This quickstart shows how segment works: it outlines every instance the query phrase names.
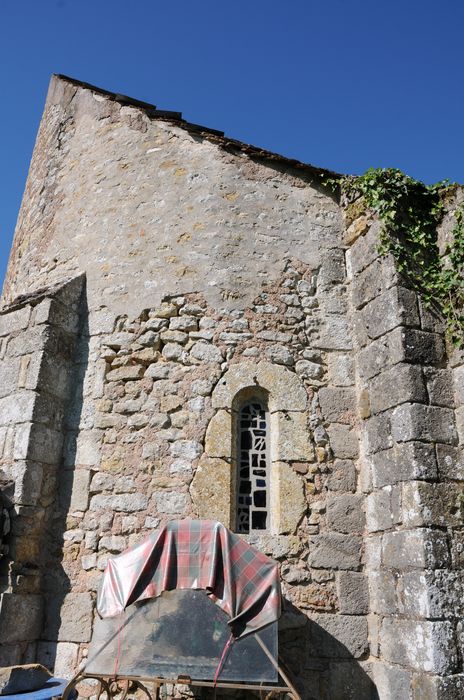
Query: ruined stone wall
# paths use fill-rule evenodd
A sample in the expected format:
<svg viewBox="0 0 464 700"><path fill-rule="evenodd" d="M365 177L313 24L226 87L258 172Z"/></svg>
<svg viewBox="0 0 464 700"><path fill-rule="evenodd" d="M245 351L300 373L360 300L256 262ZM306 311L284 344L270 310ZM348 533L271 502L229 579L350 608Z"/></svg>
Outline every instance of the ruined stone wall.
<svg viewBox="0 0 464 700"><path fill-rule="evenodd" d="M53 79L38 137L4 288L4 300L85 272L86 288L73 326L62 328L74 348L63 366L66 383L59 397L61 413L52 474L40 483L51 488L39 537L47 550L46 567L38 564L40 585L27 593L38 595L40 624L29 638L15 640L13 660L35 658L68 677L86 655L92 627L95 593L107 560L171 518L214 517L235 529L237 450L237 413L242 399L257 392L266 397L269 417L270 517L268 530L243 536L280 562L284 599L280 631L281 650L305 698L412 698L454 698L461 684L460 617L460 472L456 415L460 431L459 388L453 393L441 326L397 275L391 260L378 257L376 222L346 214L321 187L315 172L251 156L225 143L63 79ZM29 387L35 398L56 391L54 378L43 374L43 382ZM16 534L30 527L26 510L14 526ZM5 348L19 346L14 334L32 332L25 326L15 330ZM10 426L23 421L8 408ZM5 594L13 594L12 582L5 577ZM25 323L36 323L38 304ZM41 335L33 349L42 354ZM50 344L49 358L61 349ZM6 385L6 397L17 390Z"/></svg>

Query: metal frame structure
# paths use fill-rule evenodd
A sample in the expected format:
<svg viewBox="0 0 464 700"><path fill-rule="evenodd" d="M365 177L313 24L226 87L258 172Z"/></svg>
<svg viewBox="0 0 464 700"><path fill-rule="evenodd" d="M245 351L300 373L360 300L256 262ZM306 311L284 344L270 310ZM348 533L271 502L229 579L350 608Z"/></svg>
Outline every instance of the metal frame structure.
<svg viewBox="0 0 464 700"><path fill-rule="evenodd" d="M284 666L281 660L275 658L257 633L256 640L279 674L282 684L257 683L246 683L218 681L196 680L184 675L180 675L176 678L151 677L126 675L122 676L112 676L96 674L86 674L85 670L78 672L68 685L63 693L62 700L70 700L75 697L74 692L78 693L77 686L80 682L87 680L96 680L99 684L96 694L97 700L103 700L102 695L106 694L106 700L126 700L130 692L142 691L146 696L148 700L160 700L161 686L169 684L179 684L194 687L201 687L217 689L242 690L249 690L258 692L268 700L276 695L288 694L292 700L301 700L301 696L290 679L288 670ZM151 692L146 686L147 682L153 686Z"/></svg>

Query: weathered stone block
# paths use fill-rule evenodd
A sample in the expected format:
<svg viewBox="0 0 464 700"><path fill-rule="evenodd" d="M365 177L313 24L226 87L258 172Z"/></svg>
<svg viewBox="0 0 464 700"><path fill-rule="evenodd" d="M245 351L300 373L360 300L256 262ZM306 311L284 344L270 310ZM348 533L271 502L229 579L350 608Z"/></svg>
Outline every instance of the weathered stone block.
<svg viewBox="0 0 464 700"><path fill-rule="evenodd" d="M332 314L328 314L324 321L319 337L313 340L313 347L325 350L351 350L353 346L351 331L348 320L345 316Z"/></svg>
<svg viewBox="0 0 464 700"><path fill-rule="evenodd" d="M42 688L53 675L44 667L39 664L28 664L26 665L0 668L0 696L9 695L15 695L19 693L29 693Z"/></svg>
<svg viewBox="0 0 464 700"><path fill-rule="evenodd" d="M65 596L61 595L47 596L45 610L45 624L43 638L48 641L73 642L90 642L93 616L93 606L91 593L70 593Z"/></svg>
<svg viewBox="0 0 464 700"><path fill-rule="evenodd" d="M391 347L393 356L400 361L413 362L425 365L434 365L442 362L445 356L445 347L443 338L439 335L410 328L402 328L400 333L395 334L391 339Z"/></svg>
<svg viewBox="0 0 464 700"><path fill-rule="evenodd" d="M215 346L206 342L199 341L193 345L190 351L191 356L200 362L220 364L222 362L223 358L221 350Z"/></svg>
<svg viewBox="0 0 464 700"><path fill-rule="evenodd" d="M271 506L272 520L274 524L273 528L280 534L294 534L304 515L307 509L307 504L304 489L304 483L300 476L287 464L281 462L271 464L271 484L274 484L271 490Z"/></svg>
<svg viewBox="0 0 464 700"><path fill-rule="evenodd" d="M127 546L125 537L116 535L109 535L100 538L98 546L98 551L105 550L115 553L119 553L123 551Z"/></svg>
<svg viewBox="0 0 464 700"><path fill-rule="evenodd" d="M314 450L310 438L310 434L308 424L308 418L306 412L278 412L272 414L271 427L271 452L272 460L277 461L312 461L314 458Z"/></svg>
<svg viewBox="0 0 464 700"><path fill-rule="evenodd" d="M461 406L456 409L455 413L456 419L456 426L460 445L464 445L464 406Z"/></svg>
<svg viewBox="0 0 464 700"><path fill-rule="evenodd" d="M33 641L38 638L42 630L43 612L43 600L41 596L30 594L25 594L3 593L0 597L0 643L5 644L9 644L17 642Z"/></svg>
<svg viewBox="0 0 464 700"><path fill-rule="evenodd" d="M312 655L319 657L338 658L361 658L368 649L367 624L365 617L338 615L318 613L311 613L309 617L310 648Z"/></svg>
<svg viewBox="0 0 464 700"><path fill-rule="evenodd" d="M275 365L265 362L259 362L256 377L258 384L270 393L270 408L271 412L279 410L282 411L301 411L305 410L307 403L307 398L306 391L301 381L296 374L285 367L281 365Z"/></svg>
<svg viewBox="0 0 464 700"><path fill-rule="evenodd" d="M457 655L452 624L446 621L421 621L392 618L384 618L381 628L381 648L384 659L388 662L407 665L416 670L444 675L457 669Z"/></svg>
<svg viewBox="0 0 464 700"><path fill-rule="evenodd" d="M352 304L358 309L362 308L366 303L379 296L386 290L394 284L396 280L396 273L394 267L394 263L391 257L383 258L374 260L370 265L353 277L351 284Z"/></svg>
<svg viewBox="0 0 464 700"><path fill-rule="evenodd" d="M238 393L248 388L254 388L257 384L270 394L270 412L277 410L286 411L302 411L306 409L307 403L307 396L305 388L297 375L282 365L276 365L263 361L257 364L250 362L242 362L231 367L218 382L213 392L212 399L213 408L223 408L230 409Z"/></svg>
<svg viewBox="0 0 464 700"><path fill-rule="evenodd" d="M369 603L371 611L380 615L393 615L397 613L398 609L396 591L396 575L388 571L381 570L377 571L368 571L369 598Z"/></svg>
<svg viewBox="0 0 464 700"><path fill-rule="evenodd" d="M0 399L0 425L10 425L27 422L32 420L37 396L34 392L28 391L20 391Z"/></svg>
<svg viewBox="0 0 464 700"><path fill-rule="evenodd" d="M92 497L90 503L90 510L110 510L126 512L134 512L147 509L148 503L148 496L140 493L131 493L133 494L109 495L103 495L99 494Z"/></svg>
<svg viewBox="0 0 464 700"><path fill-rule="evenodd" d="M450 558L446 534L436 530L424 529L406 530L389 533L385 533L383 537L382 556L382 562L386 567L399 569L420 568L443 568L449 566Z"/></svg>
<svg viewBox="0 0 464 700"><path fill-rule="evenodd" d="M450 483L431 483L420 481L413 481L402 484L402 504L403 524L408 527L420 527L426 525L432 525L444 527L459 527L462 523L462 505L464 501L464 486Z"/></svg>
<svg viewBox="0 0 464 700"><path fill-rule="evenodd" d="M197 458L202 454L203 450L201 443L193 440L177 440L171 444L170 449L170 453L172 457L176 458L180 458L189 459L193 460Z"/></svg>
<svg viewBox="0 0 464 700"><path fill-rule="evenodd" d="M107 374L106 378L108 382L115 381L122 381L122 382L135 380L140 378L144 375L145 369L142 365L128 365L122 366L112 370Z"/></svg>
<svg viewBox="0 0 464 700"><path fill-rule="evenodd" d="M319 390L318 395L322 413L326 421L337 423L344 423L352 425L355 421L356 417L356 399L354 390L349 388L342 388L324 387Z"/></svg>
<svg viewBox="0 0 464 700"><path fill-rule="evenodd" d="M77 643L61 642L39 642L37 654L39 661L49 669L53 669L54 675L59 678L72 678L76 671L78 659L79 646Z"/></svg>
<svg viewBox="0 0 464 700"><path fill-rule="evenodd" d="M381 568L382 564L381 554L382 554L382 534L371 534L364 539L364 560L367 570L377 570Z"/></svg>
<svg viewBox="0 0 464 700"><path fill-rule="evenodd" d="M391 353L390 344L391 334L398 333L398 329L372 342L368 342L366 346L359 350L357 363L358 367L359 376L364 379L369 379L375 376L381 371L394 363Z"/></svg>
<svg viewBox="0 0 464 700"><path fill-rule="evenodd" d="M391 423L392 411L390 410L381 414L368 418L363 425L363 437L366 454L371 454L380 451L387 450L393 446L393 439L391 429Z"/></svg>
<svg viewBox="0 0 464 700"><path fill-rule="evenodd" d="M330 353L327 358L329 379L331 384L342 387L354 385L355 379L354 360L351 355L343 353Z"/></svg>
<svg viewBox="0 0 464 700"><path fill-rule="evenodd" d="M336 533L323 534L312 536L309 543L310 552L308 559L308 565L313 568L321 568L351 570L355 570L359 567L361 559L361 550L362 542L361 537Z"/></svg>
<svg viewBox="0 0 464 700"><path fill-rule="evenodd" d="M419 674L413 676L412 695L412 700L461 700L464 696L464 673L444 677Z"/></svg>
<svg viewBox="0 0 464 700"><path fill-rule="evenodd" d="M222 459L208 458L204 455L198 465L190 489L192 499L195 511L199 518L216 519L228 527L231 527L232 495L232 472L231 465Z"/></svg>
<svg viewBox="0 0 464 700"><path fill-rule="evenodd" d="M366 499L366 520L367 530L371 532L388 530L400 521L401 510L400 509L400 490L398 487L386 486L381 489L373 492L368 495Z"/></svg>
<svg viewBox="0 0 464 700"><path fill-rule="evenodd" d="M350 615L362 615L367 614L369 605L367 580L364 574L360 573L345 571L340 571L337 577L337 592L339 600L339 605L340 613Z"/></svg>
<svg viewBox="0 0 464 700"><path fill-rule="evenodd" d="M211 419L206 430L205 445L205 452L210 457L230 457L232 453L232 417L230 413L221 409Z"/></svg>
<svg viewBox="0 0 464 700"><path fill-rule="evenodd" d="M379 257L378 246L379 226L379 222L375 221L364 236L358 238L347 252L347 265L352 275L358 274Z"/></svg>
<svg viewBox="0 0 464 700"><path fill-rule="evenodd" d="M329 426L327 430L329 437L330 446L335 458L344 459L355 459L358 455L358 441L356 432L346 425L333 423Z"/></svg>
<svg viewBox="0 0 464 700"><path fill-rule="evenodd" d="M453 383L453 375L452 370L446 369L440 369L432 367L426 367L424 370L430 404L454 408Z"/></svg>
<svg viewBox="0 0 464 700"><path fill-rule="evenodd" d="M67 466L71 466L75 463L84 466L94 466L98 464L100 460L100 445L101 435L99 432L88 430L79 431L77 442L74 449L72 443L69 447L68 456L65 463ZM75 458L73 453L75 450Z"/></svg>
<svg viewBox="0 0 464 700"><path fill-rule="evenodd" d="M35 389L63 400L67 400L70 388L70 384L72 379L72 366L68 358L61 357L54 353L43 352ZM49 400L54 401L51 397Z"/></svg>
<svg viewBox="0 0 464 700"><path fill-rule="evenodd" d="M198 330L198 320L193 316L187 315L183 315L179 317L171 317L169 324L169 329L173 330L186 332Z"/></svg>
<svg viewBox="0 0 464 700"><path fill-rule="evenodd" d="M154 494L154 499L157 510L159 514L166 514L171 515L175 514L180 515L184 515L186 511L189 501L188 494L169 491L162 489Z"/></svg>
<svg viewBox="0 0 464 700"><path fill-rule="evenodd" d="M399 583L400 597L400 612L408 617L435 618L449 618L462 617L464 613L464 573L451 571L437 570L439 571L419 571L405 572L400 578Z"/></svg>
<svg viewBox="0 0 464 700"><path fill-rule="evenodd" d="M464 480L464 456L462 448L446 445L438 444L436 447L436 451L438 467L438 472L442 480Z"/></svg>
<svg viewBox="0 0 464 700"><path fill-rule="evenodd" d="M330 288L335 284L341 284L345 279L346 274L345 267L345 254L343 249L339 248L334 248L327 251L323 259L317 280L319 289Z"/></svg>
<svg viewBox="0 0 464 700"><path fill-rule="evenodd" d="M303 544L301 540L298 536L289 536L269 534L258 534L260 531L254 531L248 535L248 542L258 548L259 550L275 559L281 560L291 557L297 557L303 553Z"/></svg>
<svg viewBox="0 0 464 700"><path fill-rule="evenodd" d="M357 479L355 466L353 462L349 460L338 460L336 459L333 464L332 471L329 473L326 484L328 490L335 491L341 491L354 492L356 489L356 483Z"/></svg>
<svg viewBox="0 0 464 700"><path fill-rule="evenodd" d="M9 667L15 665L21 664L23 660L23 653L24 645L17 643L15 644L10 644L6 645L2 644L0 647L0 661L1 667Z"/></svg>
<svg viewBox="0 0 464 700"><path fill-rule="evenodd" d="M64 438L63 433L56 430L52 430L41 424L33 423L30 430L28 452L28 458L34 461L42 462L45 464L57 464L60 460L62 452Z"/></svg>
<svg viewBox="0 0 464 700"><path fill-rule="evenodd" d="M395 700L405 700L410 698L410 692L412 677L411 672L396 666L392 666L385 663L378 662L373 665L373 677L379 698Z"/></svg>
<svg viewBox="0 0 464 700"><path fill-rule="evenodd" d="M453 370L453 377L454 399L457 406L464 405L464 365L460 365Z"/></svg>
<svg viewBox="0 0 464 700"><path fill-rule="evenodd" d="M37 326L23 331L19 334L10 338L7 343L7 348L6 355L12 357L31 354L46 347L51 341L53 334L52 329L48 326Z"/></svg>
<svg viewBox="0 0 464 700"><path fill-rule="evenodd" d="M368 335L370 339L375 339L386 333L399 325L416 327L420 325L416 296L414 292L408 289L401 287L395 287L388 290L367 304L360 313Z"/></svg>
<svg viewBox="0 0 464 700"><path fill-rule="evenodd" d="M364 509L363 511L364 501L364 496L361 494L339 494L341 495L331 496L327 499L327 521L329 528L342 533L359 533L363 531L365 522Z"/></svg>
<svg viewBox="0 0 464 700"><path fill-rule="evenodd" d="M73 475L72 490L70 506L70 510L86 511L88 506L91 474L90 470L86 469L76 469Z"/></svg>
<svg viewBox="0 0 464 700"><path fill-rule="evenodd" d="M9 477L13 480L15 485L14 492L14 500L16 505L27 505L34 506L38 503L41 493L44 475L44 471L43 466L39 463L26 460L17 460L11 463L6 471Z"/></svg>
<svg viewBox="0 0 464 700"><path fill-rule="evenodd" d="M393 439L399 442L419 440L449 444L457 444L457 434L454 419L454 413L451 409L412 403L402 405L393 410L391 428Z"/></svg>
<svg viewBox="0 0 464 700"><path fill-rule="evenodd" d="M0 336L5 336L27 328L29 322L31 311L31 306L24 306L24 307L14 311L0 313Z"/></svg>
<svg viewBox="0 0 464 700"><path fill-rule="evenodd" d="M358 662L354 661L335 661L329 665L328 681L327 683L328 693L327 697L331 700L358 700L361 698L371 698L375 697L375 691L373 683L370 676L370 663L363 661ZM324 689L320 689L319 697L323 697ZM315 690L314 686L311 684L311 691ZM324 688L326 684L321 684Z"/></svg>
<svg viewBox="0 0 464 700"><path fill-rule="evenodd" d="M377 488L412 479L435 479L437 475L437 462L433 445L420 442L397 443L393 448L378 452L370 457L373 485Z"/></svg>
<svg viewBox="0 0 464 700"><path fill-rule="evenodd" d="M385 410L406 402L427 402L428 399L421 367L417 366L399 363L392 368L378 375L369 382L370 405L372 413L376 414Z"/></svg>
<svg viewBox="0 0 464 700"><path fill-rule="evenodd" d="M21 358L16 357L14 358L5 358L0 361L0 399L14 393L17 388L21 364Z"/></svg>

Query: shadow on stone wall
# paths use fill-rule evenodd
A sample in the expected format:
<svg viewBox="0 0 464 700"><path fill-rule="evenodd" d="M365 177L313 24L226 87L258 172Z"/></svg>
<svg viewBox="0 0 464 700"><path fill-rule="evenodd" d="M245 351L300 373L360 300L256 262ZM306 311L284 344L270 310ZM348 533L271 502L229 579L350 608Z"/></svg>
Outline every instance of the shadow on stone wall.
<svg viewBox="0 0 464 700"><path fill-rule="evenodd" d="M73 488L81 470L76 470L76 445L82 413L84 394L84 382L88 364L89 348L88 307L84 283L79 310L79 326L71 364L69 398L65 411L63 424L64 438L63 453L57 481L57 489L53 518L47 530L47 540L44 544L46 549L46 565L43 576L42 589L45 595L45 614L44 627L38 655L38 660L50 669L54 669L57 652L57 642L76 640L75 650L77 655L77 646L79 630L79 609L72 610L76 602L72 596L68 596L71 590L71 583L67 570L79 561L79 535L76 533L76 541L64 539L64 533L72 528L71 520ZM87 616L90 624L91 604ZM90 601L90 597L87 593L86 598Z"/></svg>
<svg viewBox="0 0 464 700"><path fill-rule="evenodd" d="M361 658L355 658L352 652L319 624L309 618L284 598L283 612L279 622L279 657L303 700L379 700L377 689L368 674L367 662ZM259 693L254 691L228 691L204 688L195 690L194 696L205 700L232 698L239 700L243 698L260 697Z"/></svg>
<svg viewBox="0 0 464 700"><path fill-rule="evenodd" d="M0 468L0 594L8 587L8 571L7 556L9 552L9 537L11 529L11 513L13 506L14 484L13 482L2 477L2 471Z"/></svg>
<svg viewBox="0 0 464 700"><path fill-rule="evenodd" d="M285 665L290 670L296 686L304 700L379 700L376 688L368 674L368 664L362 659L367 657L367 652L361 653L361 646L355 655L347 647L315 621L310 619L290 602L284 598L283 612L279 624L279 653ZM346 629L351 638L356 646L357 630ZM349 627L350 620L341 622ZM321 613L320 620L325 616Z"/></svg>

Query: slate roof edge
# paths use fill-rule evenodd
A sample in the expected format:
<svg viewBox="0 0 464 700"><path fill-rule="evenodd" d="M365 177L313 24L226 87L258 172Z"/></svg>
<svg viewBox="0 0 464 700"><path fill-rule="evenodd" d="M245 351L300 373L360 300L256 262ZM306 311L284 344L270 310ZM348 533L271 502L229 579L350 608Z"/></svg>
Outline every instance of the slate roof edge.
<svg viewBox="0 0 464 700"><path fill-rule="evenodd" d="M124 95L106 90L86 82L61 74L55 74L55 77L79 87L90 90L107 98L124 105L131 106L141 109L152 119L158 119L170 122L192 133L203 136L228 150L241 152L249 156L270 162L277 163L306 172L316 177L331 177L338 178L344 175L331 170L314 166L310 164L255 146L227 136L221 131L189 122L182 118L182 113L173 111L159 110L155 105Z"/></svg>

